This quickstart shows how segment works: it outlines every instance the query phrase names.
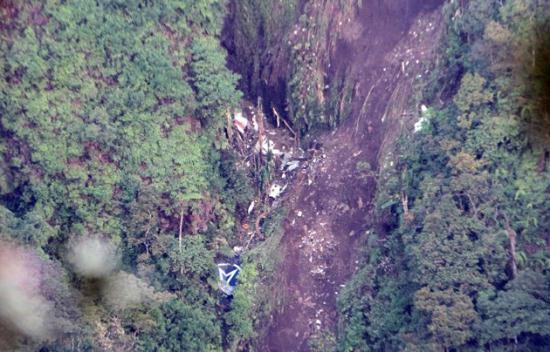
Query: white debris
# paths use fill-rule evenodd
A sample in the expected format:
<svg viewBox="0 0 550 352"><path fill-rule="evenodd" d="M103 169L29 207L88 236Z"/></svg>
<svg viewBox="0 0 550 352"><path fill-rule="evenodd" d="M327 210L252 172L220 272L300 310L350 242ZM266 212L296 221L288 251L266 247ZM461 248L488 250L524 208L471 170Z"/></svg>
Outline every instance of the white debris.
<svg viewBox="0 0 550 352"><path fill-rule="evenodd" d="M416 133L423 130L425 128L426 128L431 117L429 110L425 105L421 105L421 109L422 115L420 119L415 123L414 128L414 132Z"/></svg>
<svg viewBox="0 0 550 352"><path fill-rule="evenodd" d="M273 184L270 189L269 193L269 197L275 199L279 197L284 191L288 185L282 186L275 184Z"/></svg>
<svg viewBox="0 0 550 352"><path fill-rule="evenodd" d="M253 124L253 128L255 132L258 132L259 128L259 126L256 120L256 117L254 113L253 115L253 121L252 119Z"/></svg>
<svg viewBox="0 0 550 352"><path fill-rule="evenodd" d="M246 129L248 126L248 121L243 115L241 111L239 111L235 113L234 120L234 125L241 134L244 134Z"/></svg>
<svg viewBox="0 0 550 352"><path fill-rule="evenodd" d="M252 201L249 206L248 209L248 214L252 214L251 213L253 210L255 205L255 201Z"/></svg>
<svg viewBox="0 0 550 352"><path fill-rule="evenodd" d="M228 295L232 295L234 289L237 282L237 277L242 269L236 264L220 263L216 265L218 268L219 280L218 285L221 291L222 291Z"/></svg>
<svg viewBox="0 0 550 352"><path fill-rule="evenodd" d="M261 148L262 155L267 155L270 151L273 155L278 156L279 156L283 153L279 150L275 149L275 145L273 141L266 138L266 139L263 140ZM259 140L255 147L256 152L260 152Z"/></svg>
<svg viewBox="0 0 550 352"><path fill-rule="evenodd" d="M300 163L298 160L295 160L288 162L286 166L287 166L287 170L290 172L293 171L299 167Z"/></svg>
<svg viewBox="0 0 550 352"><path fill-rule="evenodd" d="M290 161L290 154L288 153L284 153L281 165L280 167L280 171L284 171L287 165Z"/></svg>
<svg viewBox="0 0 550 352"><path fill-rule="evenodd" d="M421 106L421 110L422 114L425 114L428 110L427 106L423 104Z"/></svg>
<svg viewBox="0 0 550 352"><path fill-rule="evenodd" d="M424 125L427 121L427 118L424 116L423 116L415 123L414 128L414 132L416 133L423 130L424 126Z"/></svg>
<svg viewBox="0 0 550 352"><path fill-rule="evenodd" d="M323 268L319 267L320 268L316 268L312 270L311 269L311 273L315 275L315 274L318 275L325 275L325 272Z"/></svg>

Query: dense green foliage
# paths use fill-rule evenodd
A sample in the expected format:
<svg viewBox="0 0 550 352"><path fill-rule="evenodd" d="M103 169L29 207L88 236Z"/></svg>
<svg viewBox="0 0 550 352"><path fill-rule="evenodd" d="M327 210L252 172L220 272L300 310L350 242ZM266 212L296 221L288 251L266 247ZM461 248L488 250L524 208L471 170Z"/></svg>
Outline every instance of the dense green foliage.
<svg viewBox="0 0 550 352"><path fill-rule="evenodd" d="M550 31L550 5L547 1L525 0L492 1L475 0L467 2L451 2L446 5L446 31L441 44L440 63L420 100L433 105L423 114L427 121L420 132L405 136L397 151L396 168L382 169L378 194L379 214L386 222L387 233L370 234L365 246L368 251L361 269L342 293L339 302L342 315L339 350L344 351L482 351L547 351L550 347L550 258L548 246L550 172L547 165L549 143L543 117L548 115L547 105L540 103L541 94L534 91L544 78L539 67L548 67L548 62L536 64L548 48L540 45Z"/></svg>
<svg viewBox="0 0 550 352"><path fill-rule="evenodd" d="M40 295L53 311L47 315L50 334L29 337L0 320L0 350L17 345L27 350L83 351L102 350L211 351L262 349L252 341L265 333L258 327L267 320L280 292L264 278L275 271L283 210L270 214L262 225L267 240L245 255L240 285L231 301L218 295L214 263L242 239L237 225L253 194L244 170L238 169L224 133L227 113L239 104L238 76L226 69L226 54L219 44L226 9L224 1L52 0L3 1L0 13L0 249L25 248L31 276L41 278ZM337 342L329 335L312 342L320 351L336 344L339 351L546 351L550 349L550 227L549 115L550 6L547 0L448 0L438 63L418 99L428 105L421 132L403 135L392 167L380 170L377 198L380 232L365 235L361 267L339 296L340 320ZM331 51L342 33L328 24L350 17L362 6L362 1L233 0L225 41L235 61L230 64L244 75L241 86L252 98L263 97L268 115L274 106L300 134L333 127L349 115L353 84L345 62L329 68ZM121 263L108 278L85 278L73 267L67 250L80 238L101 238L115 246ZM370 171L370 164L360 164L357 171ZM106 286L113 288L111 296L103 294Z"/></svg>
<svg viewBox="0 0 550 352"><path fill-rule="evenodd" d="M151 303L122 312L110 311L97 302L86 304L83 314L67 311L71 327L47 345L53 350L111 349L107 346L132 350L199 351L222 350L222 328L215 284L214 257L236 243L234 224L238 207L249 201L246 180L230 161L220 162L224 154L230 160L223 128L227 110L238 105L241 94L236 88L238 77L226 69L226 56L218 40L225 11L223 2L210 0L192 1L171 0L156 2L126 1L49 0L47 1L2 1L0 33L0 233L2 238L30 246L64 275L67 271L72 281L62 289L75 297L87 285L72 272L64 251L71 237L98 236L109 239L119 247L125 269L151 285L158 293ZM234 322L241 325L230 340L249 337L242 322ZM114 335L101 329L104 323L121 331ZM182 231L183 243L178 248L178 235Z"/></svg>
<svg viewBox="0 0 550 352"><path fill-rule="evenodd" d="M194 308L179 301L172 301L165 304L159 309L154 310L151 314L156 321L155 328L145 333L140 348L147 351L155 350L162 351L218 351L221 344L220 333L220 327L217 323L214 316L206 314L199 308Z"/></svg>

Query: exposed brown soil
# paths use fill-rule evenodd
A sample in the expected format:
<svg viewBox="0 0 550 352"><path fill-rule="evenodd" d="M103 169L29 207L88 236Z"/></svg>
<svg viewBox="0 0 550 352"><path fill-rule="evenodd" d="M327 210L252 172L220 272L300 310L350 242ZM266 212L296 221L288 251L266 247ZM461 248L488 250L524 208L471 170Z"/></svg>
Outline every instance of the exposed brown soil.
<svg viewBox="0 0 550 352"><path fill-rule="evenodd" d="M285 254L280 269L280 277L285 303L273 318L268 334L259 350L266 351L309 351L308 340L324 331L335 331L337 316L336 302L339 291L357 268L357 239L375 223L372 219L376 180L357 171L357 162L367 162L378 170L382 148L393 141L401 128L410 128L413 121L418 116L417 107L408 107L415 77L425 74L426 64L430 62L438 36L440 20L439 9L426 7L426 1L411 1L402 14L379 1L366 1L353 26L361 28L361 34L351 41L340 43L333 60L335 65L349 65L352 77L356 77L352 117L333 132L322 135L318 139L322 147L316 153L306 169L302 169L287 192L284 204L290 212L284 223L283 249ZM442 1L434 1L434 6Z"/></svg>

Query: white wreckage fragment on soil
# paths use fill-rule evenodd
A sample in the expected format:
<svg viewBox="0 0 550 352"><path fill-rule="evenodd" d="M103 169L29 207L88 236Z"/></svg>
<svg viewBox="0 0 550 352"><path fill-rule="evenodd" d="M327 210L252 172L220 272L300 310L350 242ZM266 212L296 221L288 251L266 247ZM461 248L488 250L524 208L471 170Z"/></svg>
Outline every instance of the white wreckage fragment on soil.
<svg viewBox="0 0 550 352"><path fill-rule="evenodd" d="M245 131L247 128L249 123L247 119L243 115L241 111L237 111L234 116L234 122L233 120L234 125L240 133L244 135Z"/></svg>
<svg viewBox="0 0 550 352"><path fill-rule="evenodd" d="M239 274L242 269L236 264L222 263L217 264L219 277L219 281L218 285L220 290L229 296L232 295L234 290L237 283L237 278Z"/></svg>
<svg viewBox="0 0 550 352"><path fill-rule="evenodd" d="M425 105L421 105L421 116L419 120L415 123L414 128L414 133L416 133L424 130L428 125L431 115L428 108Z"/></svg>
<svg viewBox="0 0 550 352"><path fill-rule="evenodd" d="M279 198L280 196L285 190L287 186L288 185L282 186L281 186L277 184L273 184L270 189L269 193L269 197L275 199Z"/></svg>
<svg viewBox="0 0 550 352"><path fill-rule="evenodd" d="M296 169L300 166L300 161L296 160L295 160L288 162L286 165L287 171L290 172L294 171Z"/></svg>
<svg viewBox="0 0 550 352"><path fill-rule="evenodd" d="M255 114L253 114L253 128L256 133L259 131L259 126L257 121L256 118Z"/></svg>
<svg viewBox="0 0 550 352"><path fill-rule="evenodd" d="M313 269L309 272L314 275L319 275L324 276L325 274L325 269L321 267L317 267Z"/></svg>
<svg viewBox="0 0 550 352"><path fill-rule="evenodd" d="M261 150L261 154L266 155L270 152L275 156L279 156L283 153L281 151L275 148L275 144L273 141L266 138L262 141ZM258 141L255 146L255 150L256 152L260 152L260 142Z"/></svg>

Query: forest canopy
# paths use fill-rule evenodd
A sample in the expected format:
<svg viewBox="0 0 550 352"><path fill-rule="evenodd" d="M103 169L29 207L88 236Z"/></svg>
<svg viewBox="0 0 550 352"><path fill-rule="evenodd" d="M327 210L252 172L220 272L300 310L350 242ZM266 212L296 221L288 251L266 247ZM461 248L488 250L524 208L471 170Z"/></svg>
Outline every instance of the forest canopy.
<svg viewBox="0 0 550 352"><path fill-rule="evenodd" d="M262 351L278 312L311 314L298 332L281 325L292 341L310 338L306 351L550 351L550 86L550 4L548 0L471 0L467 1L321 0L192 0L4 0L0 2L0 350L79 351ZM427 17L435 51L433 63L400 59L400 38L371 38L372 33L394 31L404 37L424 12L436 11L439 16ZM219 291L216 263L229 258L242 261L237 289L229 297ZM351 243L350 248L330 247L311 226L321 225L320 218L335 220L326 226L330 241ZM376 12L404 15L403 22L383 23ZM273 149L268 138L289 140L287 151ZM319 272L307 266L320 258L324 265ZM282 258L294 260L286 267L276 267ZM321 254L305 250L321 243ZM417 64L418 75L404 74ZM349 271L346 275L329 273L331 269ZM305 295L321 288L323 296Z"/></svg>
<svg viewBox="0 0 550 352"><path fill-rule="evenodd" d="M548 236L549 172L546 164L549 150L544 121L549 111L541 110L540 93L534 93L542 84L539 65L549 67L539 61L548 47L540 47L550 31L549 2L535 0L481 1L449 2L444 7L446 29L440 45L440 61L429 78L420 99L431 106L424 111L426 122L417 133L403 136L396 150L398 157L395 168L382 170L378 193L379 217L391 220L385 223L391 232L370 239L364 265L339 300L343 326L339 347L341 351L375 351L392 350L427 351L547 351L550 345L550 296Z"/></svg>
<svg viewBox="0 0 550 352"><path fill-rule="evenodd" d="M228 184L238 182L224 175L239 175L231 163L221 163L221 155L229 152L222 129L227 111L239 105L241 94L236 88L239 77L226 68L226 54L218 39L225 12L224 5L217 1L52 1L2 1L0 32L0 238L26 247L29 256L38 255L36 267L26 269L52 272L57 279L43 279L33 291L53 313L42 316L39 323L53 326L51 333L30 335L11 325L16 319L2 317L2 336L15 332L14 339L2 338L2 350L20 341L31 350L44 343L52 350L152 349L176 351L222 350L221 322L213 271L217 243L231 243L237 206ZM131 297L105 296L89 285L132 288ZM103 259L103 264L79 264L78 257L87 253ZM74 259L67 248L91 237ZM177 237L183 231L184 239L179 249ZM103 333L102 328L118 331L115 335ZM51 293L41 286L51 280ZM91 280L85 273L99 273ZM125 309L112 309L112 303Z"/></svg>

